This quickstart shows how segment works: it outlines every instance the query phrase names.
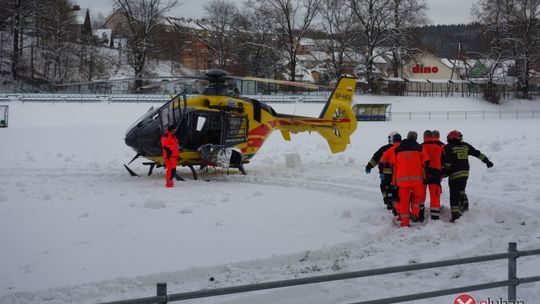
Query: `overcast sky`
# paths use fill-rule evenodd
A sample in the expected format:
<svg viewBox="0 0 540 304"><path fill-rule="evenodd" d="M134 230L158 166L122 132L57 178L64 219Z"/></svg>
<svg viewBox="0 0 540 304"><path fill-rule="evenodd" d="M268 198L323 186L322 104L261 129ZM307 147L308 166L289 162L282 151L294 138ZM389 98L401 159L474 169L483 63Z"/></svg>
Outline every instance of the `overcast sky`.
<svg viewBox="0 0 540 304"><path fill-rule="evenodd" d="M472 21L470 14L472 4L476 2L475 0L426 0L429 6L429 10L427 12L432 24L445 24L468 23ZM203 5L211 0L178 0L179 6L170 14L174 16L198 18L204 15ZM95 16L98 12L102 12L105 16L109 15L112 10L113 0L73 0L74 3L79 4L83 8L90 8L91 15ZM231 0L240 6L245 0Z"/></svg>

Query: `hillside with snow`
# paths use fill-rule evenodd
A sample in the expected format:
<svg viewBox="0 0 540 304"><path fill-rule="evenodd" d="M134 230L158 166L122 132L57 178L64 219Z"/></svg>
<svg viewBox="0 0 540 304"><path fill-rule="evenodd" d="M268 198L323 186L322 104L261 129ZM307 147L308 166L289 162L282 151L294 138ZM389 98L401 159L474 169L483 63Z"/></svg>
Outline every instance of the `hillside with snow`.
<svg viewBox="0 0 540 304"><path fill-rule="evenodd" d="M540 167L540 114L534 119L397 119L385 122L360 122L345 153L332 154L325 140L317 134L293 134L291 143L284 141L279 133L273 134L246 168L247 176L212 169L200 173L202 180L194 181L186 168L180 174L188 180L171 189L164 188L164 170L156 169L152 176L130 177L123 167L135 154L123 142L126 129L153 104L145 103L2 103L9 105L9 127L0 131L0 303L94 303L155 295L156 282L167 282L170 293L216 288L278 280L505 252L508 242L518 242L518 249L540 249L540 183L537 178ZM385 143L388 133L395 130L405 134L411 129L421 134L426 129L439 129L443 135L456 128L464 134L464 139L487 155L496 166L488 170L478 159L470 158L471 174L467 188L471 209L455 224L449 223L448 208L439 222L427 221L407 229L397 229L382 202L377 173L365 174L364 168L374 152ZM501 280L508 274L506 260L313 285L190 301L184 303L345 303ZM509 101L499 107L478 99L357 96L355 103L392 103L392 111L455 111L540 110L539 101ZM275 111L300 115L319 115L323 104L274 104ZM519 258L518 276L540 275L539 256ZM518 285L518 299L535 304L540 297L540 289L537 283ZM505 298L506 288L471 293L478 298ZM413 303L452 303L454 297L450 296ZM136 172L145 173L147 169L139 160L130 165ZM448 186L444 180L442 204L449 207ZM299 161L286 164L286 155L298 155Z"/></svg>

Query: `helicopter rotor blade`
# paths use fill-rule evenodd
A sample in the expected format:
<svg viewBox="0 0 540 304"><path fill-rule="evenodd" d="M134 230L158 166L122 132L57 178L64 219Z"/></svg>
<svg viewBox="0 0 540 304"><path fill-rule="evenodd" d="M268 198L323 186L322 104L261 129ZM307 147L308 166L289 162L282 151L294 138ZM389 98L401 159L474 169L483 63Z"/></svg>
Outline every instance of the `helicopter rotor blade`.
<svg viewBox="0 0 540 304"><path fill-rule="evenodd" d="M203 80L207 80L203 78L182 78L181 79L170 81L165 81L157 82L146 85L144 85L138 88L139 91L144 90L151 89L167 85L173 84L186 82L186 80L184 79L190 79Z"/></svg>
<svg viewBox="0 0 540 304"><path fill-rule="evenodd" d="M56 84L52 86L56 87L60 87L77 86L81 85L102 84L130 81L140 80L144 80L175 79L175 81L163 81L159 85L164 85L170 83L177 82L181 82L181 79L187 79L204 80L208 79L206 77L198 76L162 76L158 77L140 77L130 78L108 79L98 80L83 82L76 82L61 84Z"/></svg>
<svg viewBox="0 0 540 304"><path fill-rule="evenodd" d="M265 78L249 77L243 77L229 76L235 79L242 80L250 80L259 82L272 83L289 86L304 88L309 89L329 88L333 88L329 86L310 84L312 83L305 83L297 82L282 80L269 79Z"/></svg>

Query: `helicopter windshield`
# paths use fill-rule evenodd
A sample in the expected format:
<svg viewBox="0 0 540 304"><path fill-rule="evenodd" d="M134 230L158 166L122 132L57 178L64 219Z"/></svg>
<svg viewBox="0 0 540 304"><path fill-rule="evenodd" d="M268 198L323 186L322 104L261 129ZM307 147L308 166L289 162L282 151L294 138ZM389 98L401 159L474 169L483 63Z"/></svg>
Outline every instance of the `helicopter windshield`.
<svg viewBox="0 0 540 304"><path fill-rule="evenodd" d="M159 109L159 113L161 124L162 130L168 129L169 125L178 126L180 121L182 117L181 103L179 98L173 98Z"/></svg>

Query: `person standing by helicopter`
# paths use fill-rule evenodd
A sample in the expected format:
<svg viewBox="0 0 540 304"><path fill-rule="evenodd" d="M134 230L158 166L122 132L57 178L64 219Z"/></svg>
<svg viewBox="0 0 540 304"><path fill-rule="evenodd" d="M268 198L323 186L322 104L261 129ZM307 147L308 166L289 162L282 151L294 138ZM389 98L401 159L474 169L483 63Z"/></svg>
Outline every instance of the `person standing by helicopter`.
<svg viewBox="0 0 540 304"><path fill-rule="evenodd" d="M179 146L179 141L175 135L175 128L170 125L161 138L161 142L163 150L164 165L166 169L166 177L165 175L166 183L166 187L170 188L174 186L174 182L173 179L176 175L176 168L178 159L180 155Z"/></svg>

